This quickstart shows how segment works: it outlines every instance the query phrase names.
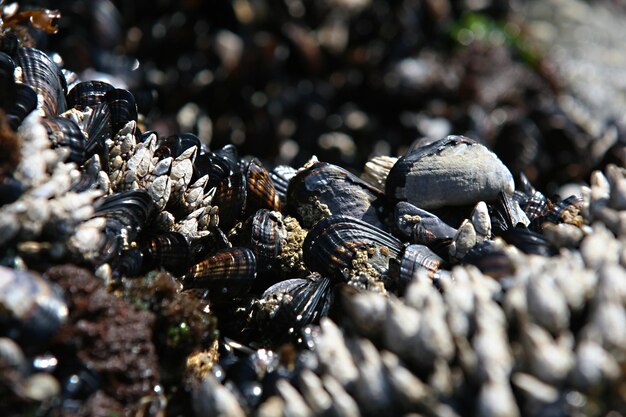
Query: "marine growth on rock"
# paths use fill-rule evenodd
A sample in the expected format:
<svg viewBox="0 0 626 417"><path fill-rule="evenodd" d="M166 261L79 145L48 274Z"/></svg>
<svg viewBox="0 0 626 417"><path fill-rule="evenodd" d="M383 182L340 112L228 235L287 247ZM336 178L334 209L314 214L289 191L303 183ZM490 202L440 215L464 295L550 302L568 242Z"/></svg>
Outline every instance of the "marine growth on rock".
<svg viewBox="0 0 626 417"><path fill-rule="evenodd" d="M482 6L442 1L389 3L382 1L269 2L240 0L221 4L159 2L154 8L100 0L64 2L55 10L0 3L0 411L5 415L245 416L571 416L626 416L626 171L622 124L603 120L604 128L593 129L562 100L566 87L557 86L538 51L527 45L513 6L487 2ZM223 101L207 102L173 86L186 81L201 93L225 95ZM511 86L487 67L501 65L501 71L521 81ZM182 106L175 119L156 91ZM169 42L164 63L156 52L165 38ZM130 24L140 6L144 18Z"/></svg>

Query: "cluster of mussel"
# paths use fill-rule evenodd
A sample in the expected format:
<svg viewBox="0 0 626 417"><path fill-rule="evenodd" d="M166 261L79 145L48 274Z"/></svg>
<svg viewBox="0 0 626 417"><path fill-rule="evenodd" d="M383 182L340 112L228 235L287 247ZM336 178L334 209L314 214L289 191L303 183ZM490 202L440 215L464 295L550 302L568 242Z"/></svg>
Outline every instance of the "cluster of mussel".
<svg viewBox="0 0 626 417"><path fill-rule="evenodd" d="M430 356L451 360L453 353L436 331L445 314L424 300L454 293L455 266L462 265L498 280L521 274L519 259L522 253L550 257L567 248L577 248L585 236L588 219L600 219L620 233L623 192L609 193L624 186L623 171L612 169L611 185L599 184L585 206L581 197L547 198L521 176L516 182L506 166L486 147L461 135L417 143L401 158L377 157L368 162L362 179L341 167L313 159L299 169L279 165L268 171L257 159L241 159L232 145L212 151L191 133L160 137L157 132L143 131L133 94L101 81L83 81L38 49L21 45L19 37L9 32L2 40L0 78L4 91L2 106L5 116L0 133L8 156L2 160L0 234L3 267L0 276L3 336L42 347L66 321L70 307L55 285L35 273L67 261L86 267L114 289L127 279L144 280L150 271L162 268L178 279L180 290L210 300L211 312L218 317L222 334L230 338L217 349L207 339L208 375L206 363L194 371L203 379L195 402L197 413L238 415L245 410L251 412L275 393L284 400L285 414L301 396L285 378L295 375L302 380L297 386L310 404L318 400L320 414L332 408L338 416L384 412L385 407L368 409L368 399L377 406L393 398L389 391L373 392L382 365L393 370L393 386L409 405L401 411L420 411L429 415L455 414L465 403L433 406L433 401L447 396L445 386L435 395L416 392L421 374L411 374L391 354L378 358L375 346L359 341L350 357L340 332L324 315L341 316L363 336L376 340L377 316L362 314L364 294L380 293L373 303L391 311L382 295L403 297L417 288L434 295L422 298L424 317L420 335L421 360L404 342L396 353L401 359L429 369L426 374L449 380L422 363ZM403 320L417 315L388 313L395 326L381 346L392 351ZM7 343L1 358L10 365L20 349ZM34 400L49 399L40 380L30 394ZM498 389L486 393L497 397L503 386L488 371L486 381ZM332 377L315 375L315 361L322 362ZM484 299L487 310L495 308L496 290ZM259 411L276 414L267 400ZM296 346L278 351L266 350L286 343ZM357 313L340 311L350 305L361 306ZM486 290L473 289L484 296L490 284L480 279ZM337 298L348 300L338 307Z"/></svg>

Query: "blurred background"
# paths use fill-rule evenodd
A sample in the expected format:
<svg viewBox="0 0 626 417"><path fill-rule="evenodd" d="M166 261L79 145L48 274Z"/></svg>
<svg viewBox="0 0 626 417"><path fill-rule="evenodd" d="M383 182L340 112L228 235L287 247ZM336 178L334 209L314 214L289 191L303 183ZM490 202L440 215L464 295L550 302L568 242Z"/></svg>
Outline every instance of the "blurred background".
<svg viewBox="0 0 626 417"><path fill-rule="evenodd" d="M166 0L134 1L72 0L32 2L32 6L60 9L59 33L42 40L46 49L58 52L66 68L76 71L84 79L101 79L134 92L146 130L156 130L161 137L177 132L192 132L213 149L233 142L243 155L255 155L267 163L299 166L312 156L360 172L368 158L377 155L399 155L416 140L437 139L449 134L464 134L492 147L516 175L522 172L540 189L553 194L561 184L588 180L591 171L612 162L625 166L626 62L623 46L626 39L626 3L619 1L541 0L234 0L230 1Z"/></svg>

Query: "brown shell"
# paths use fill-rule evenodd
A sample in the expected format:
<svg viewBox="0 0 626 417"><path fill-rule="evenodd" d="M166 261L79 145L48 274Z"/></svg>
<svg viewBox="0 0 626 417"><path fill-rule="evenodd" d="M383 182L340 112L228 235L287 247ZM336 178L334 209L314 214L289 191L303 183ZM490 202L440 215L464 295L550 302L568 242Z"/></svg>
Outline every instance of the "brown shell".
<svg viewBox="0 0 626 417"><path fill-rule="evenodd" d="M276 192L273 182L269 173L261 164L257 159L252 159L248 165L246 170L247 192L247 198L245 210L245 216L247 217L255 213L260 209L266 209L274 211L280 211L280 201L279 196Z"/></svg>
<svg viewBox="0 0 626 417"><path fill-rule="evenodd" d="M256 258L250 249L234 247L222 250L211 256L203 261L192 266L184 279L183 284L185 288L203 288L211 290L210 295L212 299L218 300L222 297L230 297L240 295L246 292L251 285L256 276Z"/></svg>

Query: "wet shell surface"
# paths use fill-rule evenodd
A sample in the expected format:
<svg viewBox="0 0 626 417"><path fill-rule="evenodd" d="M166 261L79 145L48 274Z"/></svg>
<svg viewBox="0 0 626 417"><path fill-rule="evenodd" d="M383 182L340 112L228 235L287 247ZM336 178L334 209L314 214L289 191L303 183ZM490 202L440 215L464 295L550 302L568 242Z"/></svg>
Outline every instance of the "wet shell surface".
<svg viewBox="0 0 626 417"><path fill-rule="evenodd" d="M434 209L446 206L474 204L480 201L493 201L501 191L511 195L514 190L514 181L511 173L495 154L482 145L468 138L461 136L448 136L446 138L421 147L414 148L396 162L389 173L386 182L386 193L388 197L409 202L423 209Z"/></svg>
<svg viewBox="0 0 626 417"><path fill-rule="evenodd" d="M311 270L342 281L351 282L358 282L361 278L365 278L365 285L368 286L379 277L387 273L390 259L398 256L403 248L400 241L388 233L362 220L343 215L332 215L321 220L308 233L303 244L303 254L305 265Z"/></svg>
<svg viewBox="0 0 626 417"><path fill-rule="evenodd" d="M11 28L25 23L43 29L59 15L30 9L20 11L17 3L0 7L0 108L0 146L0 407L11 415L213 415L225 417L260 416L478 416L493 417L622 415L626 407L626 273L626 176L622 125L614 120L603 133L595 122L582 125L569 116L566 100L557 102L534 89L548 108L520 108L514 95L488 116L482 103L463 120L453 114L475 102L450 103L457 65L451 65L445 95L422 76L439 78L439 67L428 69L428 54L407 58L396 55L417 45L405 44L390 54L375 31L371 43L367 28L397 28L402 44L423 37L414 30L438 12L442 21L451 22L444 8L404 2L419 18L396 26L384 13L406 16L379 0L369 1L285 2L294 19L280 27L276 38L263 1L240 1L227 6L249 34L221 29L218 19L202 41L214 59L203 77L187 78L185 59L173 60L180 70L163 72L141 58L129 65L138 79L126 79L124 65L127 45L154 41L158 31L135 26L110 63L124 83L81 80L56 53L33 49L43 35ZM198 86L195 97L204 99L206 75L210 75L209 90L223 91L223 80L238 88L240 80L254 79L255 88L241 88L234 108L227 93L207 112L186 105L174 122L195 133L160 133L162 111L150 112L143 87L174 79ZM540 157L562 159L569 178L585 181L592 167L603 167L569 196L542 195L520 171L526 172L540 189L552 192ZM109 61L104 39L123 38L122 17L110 1L95 1L93 13L111 17L99 26L94 58ZM525 154L506 163L519 179L515 192L510 171L486 147L460 135L434 141L452 131L471 132L482 143L511 145ZM278 80L259 70L250 77L246 65L278 57L296 68L302 60L312 72L303 80L274 60ZM279 157L273 170L251 154L258 137L281 141ZM175 40L188 27L200 29L185 11L165 18L165 41ZM297 142L305 132L312 142L319 136L319 157L350 163L350 170L311 157L309 144ZM406 135L421 137L402 158L381 156L404 148ZM365 153L373 156L360 179L352 172ZM364 57L386 64L379 75L362 65ZM211 150L209 144L224 144L225 133L243 149L241 157L233 145ZM462 76L463 87L482 84L472 69ZM527 123L536 126L516 137L506 138ZM245 60L231 55L242 40ZM379 110L391 98L393 118ZM394 129L377 134L399 120L403 134ZM493 125L505 113L507 129ZM358 86L379 87L374 95ZM572 131L583 136L568 144ZM262 14L262 37L255 29ZM251 44L263 52L247 54ZM581 157L591 149L592 163ZM549 153L538 150L545 139ZM245 111L250 98L255 111ZM306 113L317 121L308 126ZM454 14L465 9L455 3Z"/></svg>
<svg viewBox="0 0 626 417"><path fill-rule="evenodd" d="M287 193L287 201L291 208L296 214L304 227L311 227L319 220L329 215L348 215L363 220L383 230L387 227L379 220L378 210L383 203L384 197L382 192L344 169L335 165L322 162L313 162L289 181L289 187Z"/></svg>

